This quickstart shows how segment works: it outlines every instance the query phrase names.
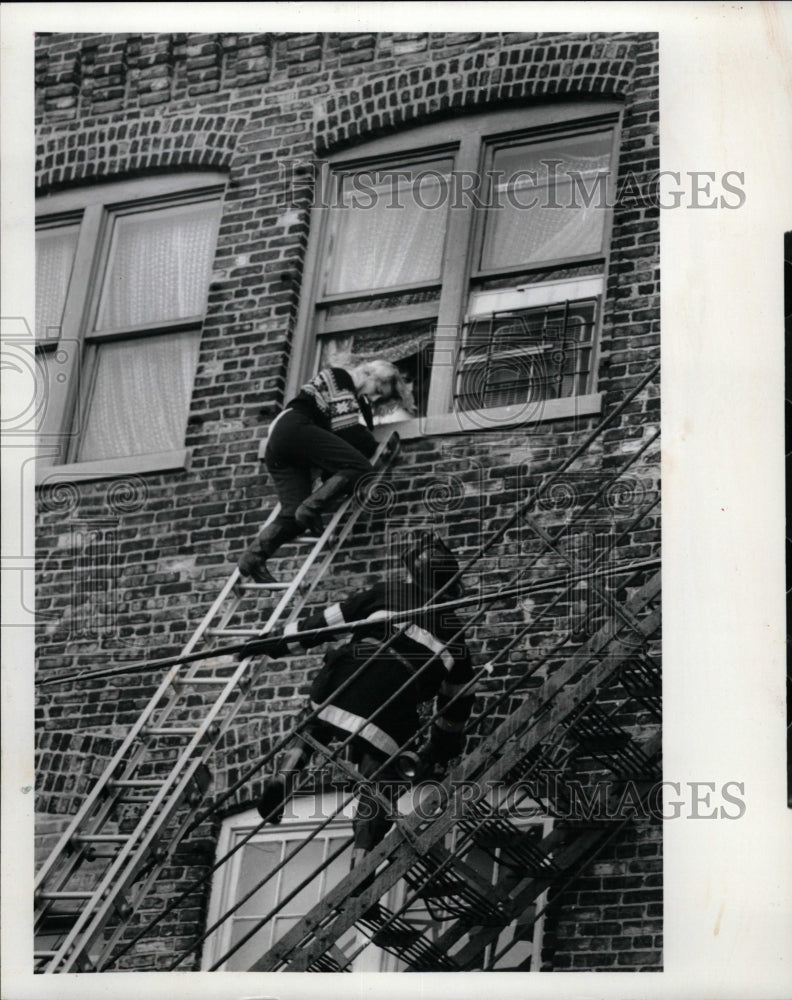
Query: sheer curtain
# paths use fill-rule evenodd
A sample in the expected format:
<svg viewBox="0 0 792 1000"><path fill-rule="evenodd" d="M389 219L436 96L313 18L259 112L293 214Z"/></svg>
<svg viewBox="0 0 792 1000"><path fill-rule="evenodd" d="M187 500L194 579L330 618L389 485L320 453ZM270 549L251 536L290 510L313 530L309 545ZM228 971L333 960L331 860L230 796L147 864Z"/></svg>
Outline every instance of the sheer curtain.
<svg viewBox="0 0 792 1000"><path fill-rule="evenodd" d="M35 278L36 314L36 337L42 341L57 340L73 265L80 225L76 225L37 230L36 236Z"/></svg>
<svg viewBox="0 0 792 1000"><path fill-rule="evenodd" d="M597 136L552 144L530 145L497 151L493 160L495 177L503 176L498 185L496 206L488 210L482 265L486 269L549 261L598 252L602 246L605 218L604 182L610 168L610 138ZM529 172L535 175L535 180L526 176ZM581 149L585 142L591 149Z"/></svg>
<svg viewBox="0 0 792 1000"><path fill-rule="evenodd" d="M78 455L80 461L173 450L183 447L186 422L198 357L200 331L196 330L158 333L96 343L92 363L85 367L85 382L90 376L92 388ZM116 217L96 322L96 331L136 328L203 314L215 241L218 206L213 201Z"/></svg>
<svg viewBox="0 0 792 1000"><path fill-rule="evenodd" d="M443 163L441 170L435 165L412 168L412 178L406 178L400 170L357 189L346 179L343 194L343 205L332 209L328 265L325 277L325 295L391 287L440 278L449 200L449 167Z"/></svg>
<svg viewBox="0 0 792 1000"><path fill-rule="evenodd" d="M79 460L85 461L174 450L183 447L187 415L198 358L200 331L196 330L103 343L97 347L93 389L80 447Z"/></svg>
<svg viewBox="0 0 792 1000"><path fill-rule="evenodd" d="M215 203L203 203L117 217L115 223L96 325L97 331L138 326L197 315L203 313L214 244L217 210Z"/></svg>

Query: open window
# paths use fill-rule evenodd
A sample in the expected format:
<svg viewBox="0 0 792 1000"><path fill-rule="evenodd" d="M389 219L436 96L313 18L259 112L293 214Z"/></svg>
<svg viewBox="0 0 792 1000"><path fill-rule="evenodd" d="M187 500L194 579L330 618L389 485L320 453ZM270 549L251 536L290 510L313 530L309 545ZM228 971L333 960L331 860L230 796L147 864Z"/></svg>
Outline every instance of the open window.
<svg viewBox="0 0 792 1000"><path fill-rule="evenodd" d="M185 432L219 222L224 184L221 175L196 173L82 188L42 198L37 203L36 258L36 349L48 377L48 393L40 428L43 464L73 467L81 476L174 467L184 455Z"/></svg>
<svg viewBox="0 0 792 1000"><path fill-rule="evenodd" d="M611 203L618 145L619 105L593 102L510 110L418 127L333 156L321 166L289 392L326 363L342 365L377 356L396 362L412 389L418 418L404 426L405 433L442 433L596 412L598 348L611 222ZM381 423L406 418L406 413L384 411L377 416Z"/></svg>

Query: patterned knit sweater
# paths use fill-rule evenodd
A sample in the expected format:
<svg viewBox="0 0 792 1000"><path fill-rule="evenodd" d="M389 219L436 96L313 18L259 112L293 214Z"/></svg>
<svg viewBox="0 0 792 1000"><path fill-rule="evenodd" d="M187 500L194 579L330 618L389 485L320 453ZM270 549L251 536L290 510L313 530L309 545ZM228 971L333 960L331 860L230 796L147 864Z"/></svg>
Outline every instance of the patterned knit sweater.
<svg viewBox="0 0 792 1000"><path fill-rule="evenodd" d="M336 433L359 424L361 415L370 431L373 425L371 410L365 397L358 397L352 377L345 369L332 367L323 369L312 379L301 387L300 392L287 406L306 412L317 425Z"/></svg>

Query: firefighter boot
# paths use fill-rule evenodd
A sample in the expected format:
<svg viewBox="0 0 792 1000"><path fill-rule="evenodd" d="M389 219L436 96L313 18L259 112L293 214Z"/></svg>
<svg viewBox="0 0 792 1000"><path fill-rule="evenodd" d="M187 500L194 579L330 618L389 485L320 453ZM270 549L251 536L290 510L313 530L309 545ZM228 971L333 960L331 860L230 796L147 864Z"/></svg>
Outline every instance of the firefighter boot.
<svg viewBox="0 0 792 1000"><path fill-rule="evenodd" d="M281 822L283 815L285 801L293 788L297 772L309 754L307 748L300 746L291 748L284 756L281 774L264 780L262 794L255 805L259 814L264 821L276 824Z"/></svg>
<svg viewBox="0 0 792 1000"><path fill-rule="evenodd" d="M251 577L254 582L261 584L278 582L266 566L266 560L285 542L294 537L294 532L289 530L283 525L275 521L262 530L252 545L241 556L238 563L239 573L244 577Z"/></svg>
<svg viewBox="0 0 792 1000"><path fill-rule="evenodd" d="M280 823L283 816L283 812L286 795L285 780L282 775L264 780L263 791L256 804L256 808L259 814L264 821L276 824Z"/></svg>
<svg viewBox="0 0 792 1000"><path fill-rule="evenodd" d="M310 533L319 536L323 530L321 511L326 504L351 484L352 480L347 474L337 473L332 476L318 489L313 492L297 509L294 516L298 524Z"/></svg>

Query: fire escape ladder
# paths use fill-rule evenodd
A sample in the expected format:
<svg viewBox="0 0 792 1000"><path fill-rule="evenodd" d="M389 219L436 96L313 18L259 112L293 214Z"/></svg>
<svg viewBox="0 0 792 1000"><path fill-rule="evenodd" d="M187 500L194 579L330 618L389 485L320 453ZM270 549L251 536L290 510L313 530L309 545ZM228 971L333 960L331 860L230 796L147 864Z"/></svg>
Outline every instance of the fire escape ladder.
<svg viewBox="0 0 792 1000"><path fill-rule="evenodd" d="M591 862L592 858L630 822L630 817L620 814L619 786L613 786L604 804L602 821L583 828L572 825L566 828L556 828L538 845L545 855L552 858L553 871L540 872L525 870L521 872L519 882L514 886L513 869L502 874L495 887L513 910L526 915L517 928L520 935L527 935L541 914L532 904L545 890L562 888L572 882ZM463 942L453 953L454 963L462 970L480 969L483 951L498 939L499 928L482 923L473 928L469 921L458 921L435 942L438 949L445 952ZM639 746L641 756L655 767L659 765L661 738L659 732ZM643 804L654 782L645 775L632 775L638 797L630 802L633 808Z"/></svg>
<svg viewBox="0 0 792 1000"><path fill-rule="evenodd" d="M189 656L204 642L210 654L197 662L173 665L80 807L35 878L35 934L48 943L33 954L37 972L100 971L142 901L190 827L194 810L212 783L206 762L240 709L264 662L260 657L210 656L215 639L267 635L286 615L296 618L365 508L351 496L342 501L289 583L261 584L243 583L236 568L183 650L182 656ZM244 615L244 603L266 591L281 594L263 628L236 628L231 624L236 615ZM381 443L373 459L372 486L390 468L399 453L398 436L394 431ZM277 506L265 524L278 514Z"/></svg>

